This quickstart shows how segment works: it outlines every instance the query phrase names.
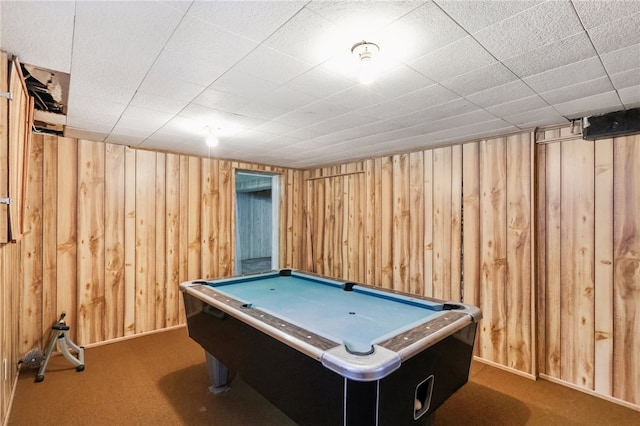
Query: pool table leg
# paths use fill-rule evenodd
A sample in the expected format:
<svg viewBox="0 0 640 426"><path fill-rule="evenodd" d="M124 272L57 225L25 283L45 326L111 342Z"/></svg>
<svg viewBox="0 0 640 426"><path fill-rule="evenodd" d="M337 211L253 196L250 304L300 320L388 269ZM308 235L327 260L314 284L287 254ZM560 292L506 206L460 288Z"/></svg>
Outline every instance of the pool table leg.
<svg viewBox="0 0 640 426"><path fill-rule="evenodd" d="M230 388L227 383L228 377L228 368L207 351L205 351L206 361L208 371L211 384L209 391L217 395L228 391Z"/></svg>

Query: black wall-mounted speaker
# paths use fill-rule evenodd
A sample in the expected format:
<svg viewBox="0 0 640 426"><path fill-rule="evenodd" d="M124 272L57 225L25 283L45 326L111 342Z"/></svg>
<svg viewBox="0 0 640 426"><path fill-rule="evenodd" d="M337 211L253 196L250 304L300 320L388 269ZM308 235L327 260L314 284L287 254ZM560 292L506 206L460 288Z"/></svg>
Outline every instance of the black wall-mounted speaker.
<svg viewBox="0 0 640 426"><path fill-rule="evenodd" d="M640 133L640 107L628 110L612 112L607 114L585 117L583 121L583 139L588 140L600 139L618 136L622 136L636 133Z"/></svg>

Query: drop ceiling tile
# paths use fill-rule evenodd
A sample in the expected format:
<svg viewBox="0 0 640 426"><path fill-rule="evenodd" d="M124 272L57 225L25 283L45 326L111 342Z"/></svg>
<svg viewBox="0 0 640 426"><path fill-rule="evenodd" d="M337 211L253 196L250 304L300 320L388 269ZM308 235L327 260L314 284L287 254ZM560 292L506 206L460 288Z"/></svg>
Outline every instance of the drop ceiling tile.
<svg viewBox="0 0 640 426"><path fill-rule="evenodd" d="M195 98L191 101L196 104L229 112L242 107L251 102L251 99L231 93L229 93L211 88L207 88Z"/></svg>
<svg viewBox="0 0 640 426"><path fill-rule="evenodd" d="M285 86L303 93L320 98L332 95L355 85L356 83L346 80L331 73L319 67L317 67L287 82Z"/></svg>
<svg viewBox="0 0 640 426"><path fill-rule="evenodd" d="M628 87L636 86L640 86L640 68L623 72L609 75L616 89L622 89Z"/></svg>
<svg viewBox="0 0 640 426"><path fill-rule="evenodd" d="M90 97L92 101L98 104L103 102L116 103L125 105L130 102L135 93L135 89L119 85L107 84L103 82L96 81L90 76L81 75L73 77L73 81L69 88L69 100L68 111L73 111L78 103L85 102L85 98Z"/></svg>
<svg viewBox="0 0 640 426"><path fill-rule="evenodd" d="M640 107L640 86L634 86L621 89L617 91L624 105L627 109Z"/></svg>
<svg viewBox="0 0 640 426"><path fill-rule="evenodd" d="M159 3L123 2L77 2L76 13L71 74L74 75L74 70L94 65L94 72L102 79L123 85L137 87L182 18L182 14L178 11ZM143 21L147 25L139 25Z"/></svg>
<svg viewBox="0 0 640 426"><path fill-rule="evenodd" d="M129 104L130 107L137 107L170 114L176 114L182 110L188 103L188 101L172 99L162 96L154 95L138 91L134 95Z"/></svg>
<svg viewBox="0 0 640 426"><path fill-rule="evenodd" d="M418 130L422 133L432 133L438 131L474 124L479 122L492 121L496 119L495 116L485 110L479 109L472 109L467 112L458 115L437 120L427 120L422 124L412 127Z"/></svg>
<svg viewBox="0 0 640 426"><path fill-rule="evenodd" d="M254 127L254 129L260 131L274 135L287 135L291 133L292 138L297 136L293 132L299 131L299 127L291 126L273 121L267 121Z"/></svg>
<svg viewBox="0 0 640 426"><path fill-rule="evenodd" d="M596 95L572 100L568 102L564 102L560 104L552 105L557 111L568 118L577 118L591 115L599 111L605 112L616 111L623 108L617 93L613 91L605 93L600 93Z"/></svg>
<svg viewBox="0 0 640 426"><path fill-rule="evenodd" d="M185 16L166 44L165 50L176 52L183 52L183 56L189 58L195 58L224 67L230 67L256 47L257 43L191 16Z"/></svg>
<svg viewBox="0 0 640 426"><path fill-rule="evenodd" d="M265 102L257 101L252 101L242 107L235 110L235 113L239 114L243 116L251 117L267 121L279 116L286 114L289 110L285 108L275 106L271 104Z"/></svg>
<svg viewBox="0 0 640 426"><path fill-rule="evenodd" d="M621 110L623 107L619 98L615 91L609 92L572 100L564 103L553 105L558 112L570 119L591 115L595 113L611 112L612 111Z"/></svg>
<svg viewBox="0 0 640 426"><path fill-rule="evenodd" d="M436 0L435 2L440 7L459 24L471 33L473 33L516 15L539 4L543 0L531 1L496 0L488 1L484 1Z"/></svg>
<svg viewBox="0 0 640 426"><path fill-rule="evenodd" d="M237 2L215 1L203 1L197 0L191 6L188 12L190 16L204 21L257 42L261 42L289 20L303 7L306 2L298 1L287 1L267 2L257 1Z"/></svg>
<svg viewBox="0 0 640 426"><path fill-rule="evenodd" d="M264 41L265 45L303 61L313 66L320 64L346 48L339 36L340 31L335 25L307 8L303 8L294 16Z"/></svg>
<svg viewBox="0 0 640 426"><path fill-rule="evenodd" d="M200 124L201 128L208 126L213 126L225 129L245 129L252 128L261 124L265 120L236 113L231 113L202 106L195 104L189 104L184 110L180 112L179 116L192 120Z"/></svg>
<svg viewBox="0 0 640 426"><path fill-rule="evenodd" d="M364 115L358 112L352 112L338 116L314 125L307 127L307 130L322 132L338 132L347 129L364 125L376 121L376 119L372 117Z"/></svg>
<svg viewBox="0 0 640 426"><path fill-rule="evenodd" d="M601 58L608 74L613 74L635 69L640 69L640 44L635 44L622 49L621 49L601 55Z"/></svg>
<svg viewBox="0 0 640 426"><path fill-rule="evenodd" d="M516 80L517 77L501 63L495 63L443 81L440 83L455 93L463 96L467 96L471 94L506 84L507 83Z"/></svg>
<svg viewBox="0 0 640 426"><path fill-rule="evenodd" d="M188 118L179 114L169 121L160 129L155 133L157 134L169 136L175 136L184 140L190 137L196 136L201 137L206 134L206 126L201 122L195 119Z"/></svg>
<svg viewBox="0 0 640 426"><path fill-rule="evenodd" d="M504 65L510 69L517 75L522 78L574 63L578 61L597 56L597 54L586 33L582 32L566 38L540 47L522 54L511 57L503 61Z"/></svg>
<svg viewBox="0 0 640 426"><path fill-rule="evenodd" d="M422 109L445 103L458 98L459 96L447 88L439 84L435 84L430 86L423 88L402 96L397 97L393 99L396 102L416 110Z"/></svg>
<svg viewBox="0 0 640 426"><path fill-rule="evenodd" d="M380 1L375 1L367 3L365 8L361 3L350 1L317 1L310 2L307 8L312 10L319 15L327 19L346 31L352 31L361 34L360 37L369 37L391 23L424 3L423 1L398 1L394 2Z"/></svg>
<svg viewBox="0 0 640 426"><path fill-rule="evenodd" d="M107 143L118 144L136 147L144 141L146 137L132 135L128 134L116 134L112 133L103 140Z"/></svg>
<svg viewBox="0 0 640 426"><path fill-rule="evenodd" d="M467 99L477 105L484 108L512 101L516 99L531 97L535 94L527 85L520 80L515 80L503 85L495 87L466 96Z"/></svg>
<svg viewBox="0 0 640 426"><path fill-rule="evenodd" d="M368 87L372 90L388 98L393 98L405 94L433 85L433 81L410 67L406 65L402 64L383 74L376 78Z"/></svg>
<svg viewBox="0 0 640 426"><path fill-rule="evenodd" d="M571 64L557 68L538 74L527 77L524 80L532 89L539 93L546 92L590 80L595 80L602 77L606 77L606 73L599 58L597 56Z"/></svg>
<svg viewBox="0 0 640 426"><path fill-rule="evenodd" d="M488 107L485 109L497 117L502 117L526 112L535 110L549 106L547 102L538 95L528 96L530 97L518 98L515 100Z"/></svg>
<svg viewBox="0 0 640 426"><path fill-rule="evenodd" d="M172 50L164 50L155 61L152 67L153 72L163 76L168 79L175 79L184 81L202 86L208 86L212 83L219 77L226 72L227 68L219 63L212 62L196 57L190 57L184 52Z"/></svg>
<svg viewBox="0 0 640 426"><path fill-rule="evenodd" d="M177 79L172 79L156 72L152 71L143 80L138 90L146 94L160 96L181 101L190 101L204 91L205 87L200 85Z"/></svg>
<svg viewBox="0 0 640 426"><path fill-rule="evenodd" d="M272 82L238 71L225 74L213 83L209 88L237 95L252 100L259 100L263 98L279 86L277 83Z"/></svg>
<svg viewBox="0 0 640 426"><path fill-rule="evenodd" d="M81 129L74 128L67 125L65 126L64 135L65 137L72 138L88 140L98 142L103 142L108 135L109 134L105 132L93 131L89 131Z"/></svg>
<svg viewBox="0 0 640 426"><path fill-rule="evenodd" d="M572 2L584 26L588 30L608 22L618 19L626 17L630 15L640 13L640 2L636 1L589 1L581 0Z"/></svg>
<svg viewBox="0 0 640 426"><path fill-rule="evenodd" d="M309 70L310 66L304 62L265 46L259 46L248 54L232 67L231 72L237 71L279 84L283 84Z"/></svg>
<svg viewBox="0 0 640 426"><path fill-rule="evenodd" d="M636 45L640 44L640 31L637 30L640 26L640 13L637 13L596 27L588 31L592 41L599 54L603 54L624 48L632 45Z"/></svg>
<svg viewBox="0 0 640 426"><path fill-rule="evenodd" d="M464 30L435 4L432 2L427 2L422 6L415 9L390 25L386 30L390 33L397 32L401 34L407 33L407 28L411 29L410 33L413 39L408 41L414 45L410 50L411 54L407 54L405 58L407 62L425 55L464 37L468 35Z"/></svg>
<svg viewBox="0 0 640 426"><path fill-rule="evenodd" d="M64 129L70 128L74 128L77 130L90 128L95 132L106 135L111 131L117 120L117 117L112 121L108 122L104 122L94 121L84 118L76 117L67 117L67 123Z"/></svg>
<svg viewBox="0 0 640 426"><path fill-rule="evenodd" d="M117 126L121 125L128 128L135 128L137 127L146 130L156 130L161 127L175 116L175 114L165 113L138 107L128 106L118 121Z"/></svg>
<svg viewBox="0 0 640 426"><path fill-rule="evenodd" d="M75 102L75 108L69 110L67 117L75 117L87 119L96 122L100 122L106 124L111 123L115 123L127 106L122 104L103 101L97 102L88 98L82 98Z"/></svg>
<svg viewBox="0 0 640 426"><path fill-rule="evenodd" d="M3 1L1 5L3 15L0 24L0 38L2 50L16 55L21 62L57 71L69 73L71 68L71 50L72 44L75 6L75 2L23 2ZM29 37L22 36L25 30L29 32Z"/></svg>
<svg viewBox="0 0 640 426"><path fill-rule="evenodd" d="M414 109L395 101L386 101L375 105L359 109L358 112L363 115L368 116L380 120L384 120L408 114L414 111Z"/></svg>
<svg viewBox="0 0 640 426"><path fill-rule="evenodd" d="M431 79L438 82L467 72L476 68L482 67L496 62L496 59L489 54L480 44L471 37L465 37L420 58L410 63L413 68Z"/></svg>
<svg viewBox="0 0 640 426"><path fill-rule="evenodd" d="M546 92L540 93L540 97L544 98L549 104L559 104L571 101L575 99L587 97L603 93L614 91L610 78L606 76L594 80L590 80L571 85L564 86L558 89Z"/></svg>
<svg viewBox="0 0 640 426"><path fill-rule="evenodd" d="M388 100L385 97L374 92L364 85L357 85L338 93L323 99L327 102L346 107L350 109L356 109L368 107Z"/></svg>
<svg viewBox="0 0 640 426"><path fill-rule="evenodd" d="M152 134L158 129L147 129L136 126L136 122L132 120L126 123L125 120L121 120L112 130L108 137L107 136L107 141L114 137L122 137L129 136L137 141L136 144L141 142ZM134 124L132 127L127 126L130 124Z"/></svg>
<svg viewBox="0 0 640 426"><path fill-rule="evenodd" d="M552 106L549 106L535 110L519 113L503 117L504 120L521 129L525 129L540 126L546 126L560 124L567 124L567 119Z"/></svg>
<svg viewBox="0 0 640 426"><path fill-rule="evenodd" d="M581 24L569 2L549 1L539 4L507 19L501 21L474 34L475 38L490 52L501 61L530 51L578 33L584 31Z"/></svg>
<svg viewBox="0 0 640 426"><path fill-rule="evenodd" d="M295 126L305 127L346 113L352 110L349 108L340 106L324 101L318 101L318 102L308 105L282 116L275 118L274 121Z"/></svg>
<svg viewBox="0 0 640 426"><path fill-rule="evenodd" d="M262 102L281 108L292 109L296 109L312 103L317 102L319 98L290 88L286 86L279 86L259 100L264 101Z"/></svg>

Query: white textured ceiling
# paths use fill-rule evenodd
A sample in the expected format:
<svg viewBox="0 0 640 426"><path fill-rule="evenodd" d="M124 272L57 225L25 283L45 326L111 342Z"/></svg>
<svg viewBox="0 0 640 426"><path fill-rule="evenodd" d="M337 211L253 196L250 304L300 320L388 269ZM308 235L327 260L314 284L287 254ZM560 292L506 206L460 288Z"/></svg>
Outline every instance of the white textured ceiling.
<svg viewBox="0 0 640 426"><path fill-rule="evenodd" d="M1 47L25 63L71 74L65 135L144 148L302 168L453 143L535 127L565 123L570 119L640 106L640 1L359 1L139 1L117 2L81 1L1 1ZM366 86L359 83L351 46L362 39L380 44L376 82ZM209 125L219 132L220 146L209 149L203 141Z"/></svg>

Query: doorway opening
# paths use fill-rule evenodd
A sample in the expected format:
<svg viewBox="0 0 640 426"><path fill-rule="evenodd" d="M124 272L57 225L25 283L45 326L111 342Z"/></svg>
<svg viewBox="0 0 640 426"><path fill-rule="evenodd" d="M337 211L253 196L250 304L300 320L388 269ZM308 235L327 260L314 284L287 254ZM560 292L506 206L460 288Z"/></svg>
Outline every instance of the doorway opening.
<svg viewBox="0 0 640 426"><path fill-rule="evenodd" d="M235 266L236 274L245 274L278 269L279 213L279 175L243 171L237 170L235 178L236 203L235 250Z"/></svg>

